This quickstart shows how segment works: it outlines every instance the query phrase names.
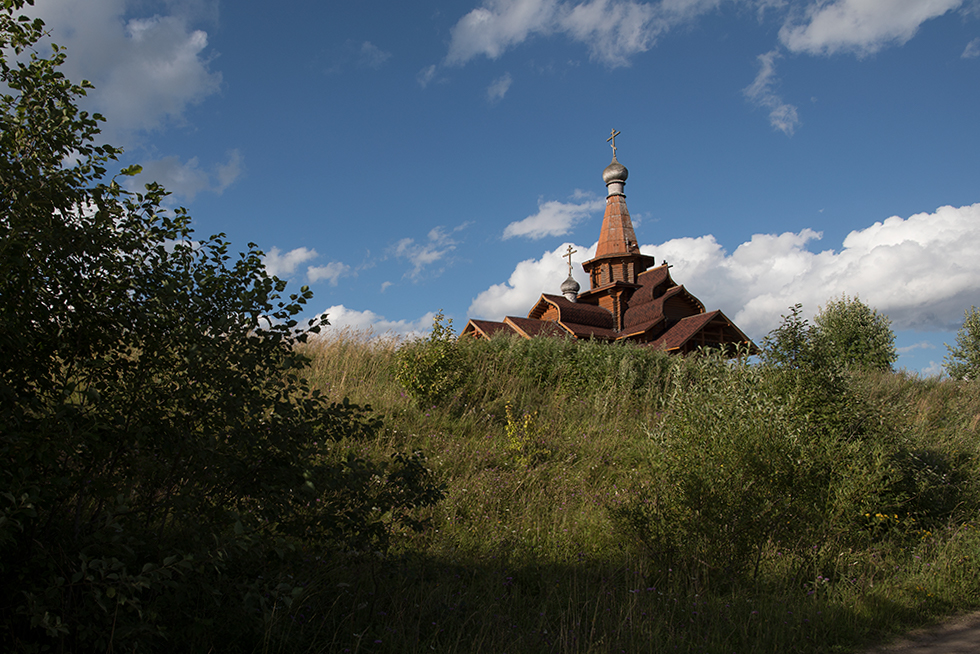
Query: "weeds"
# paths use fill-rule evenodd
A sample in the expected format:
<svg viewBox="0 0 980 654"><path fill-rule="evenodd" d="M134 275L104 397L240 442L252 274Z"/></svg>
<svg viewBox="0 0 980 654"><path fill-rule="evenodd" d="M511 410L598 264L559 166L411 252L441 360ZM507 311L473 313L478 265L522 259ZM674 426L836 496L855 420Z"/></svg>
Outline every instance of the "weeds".
<svg viewBox="0 0 980 654"><path fill-rule="evenodd" d="M980 531L976 526L979 392L970 385L878 372L816 376L709 358L673 358L640 348L546 339L499 339L458 343L466 373L446 402L420 405L394 379L395 342L347 338L342 347L326 339L309 347L313 385L376 407L388 425L366 452L424 448L435 474L447 487L444 501L426 510L432 526L427 532L406 535L388 560L335 561L318 569L307 605L320 622L281 639L283 651L304 642L310 651L411 652L845 652L889 633L980 604Z"/></svg>

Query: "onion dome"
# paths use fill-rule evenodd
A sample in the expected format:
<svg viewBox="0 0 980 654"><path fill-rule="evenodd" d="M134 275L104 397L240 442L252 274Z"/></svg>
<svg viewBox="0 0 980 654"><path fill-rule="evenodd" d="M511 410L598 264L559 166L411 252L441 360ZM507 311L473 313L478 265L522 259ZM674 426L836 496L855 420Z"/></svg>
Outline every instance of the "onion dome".
<svg viewBox="0 0 980 654"><path fill-rule="evenodd" d="M614 155L613 161L604 169L602 176L607 188L607 197L618 196L624 196L624 188L628 173L627 168L617 161Z"/></svg>
<svg viewBox="0 0 980 654"><path fill-rule="evenodd" d="M605 168L602 174L603 180L607 186L613 182L618 182L625 183L628 177L628 171L626 167L620 163L614 158L612 162Z"/></svg>
<svg viewBox="0 0 980 654"><path fill-rule="evenodd" d="M574 302L577 300L577 296L580 289L580 286L576 280L571 275L562 283L560 288L563 295L570 301Z"/></svg>

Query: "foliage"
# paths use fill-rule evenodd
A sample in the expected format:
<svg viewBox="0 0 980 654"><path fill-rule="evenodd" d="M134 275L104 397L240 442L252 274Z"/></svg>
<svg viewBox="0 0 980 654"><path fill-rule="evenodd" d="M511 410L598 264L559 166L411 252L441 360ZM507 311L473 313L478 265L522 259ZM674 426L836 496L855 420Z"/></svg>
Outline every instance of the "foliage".
<svg viewBox="0 0 980 654"><path fill-rule="evenodd" d="M441 311L435 315L431 332L424 338L419 338L402 346L398 351L396 367L396 378L420 406L433 406L446 403L453 399L453 394L463 382L465 375L463 361L453 328L451 319L446 319Z"/></svg>
<svg viewBox="0 0 980 654"><path fill-rule="evenodd" d="M315 358L313 384L338 397L349 393L382 409L395 429L369 447L379 453L391 445L424 449L449 490L429 514L438 529L410 537L398 573L363 561L322 571L305 609L310 651L586 652L860 651L886 634L980 605L980 533L977 529L980 387L892 372L790 370L701 357L670 357L643 347L622 347L567 340L497 337L459 342L467 371L457 404L416 406L393 379L394 347L371 340L343 346L314 344L303 350ZM526 414L533 415L533 442L550 452L529 466L516 465L508 443L509 428L520 435ZM285 639L281 651L296 651Z"/></svg>
<svg viewBox="0 0 980 654"><path fill-rule="evenodd" d="M790 314L781 316L782 320L780 325L764 337L762 358L765 363L776 367L792 369L824 367L823 352L816 346L815 329L802 314L802 304L798 303L790 308Z"/></svg>
<svg viewBox="0 0 980 654"><path fill-rule="evenodd" d="M980 310L975 305L965 312L963 324L956 336L956 347L946 345L948 352L945 359L945 370L954 379L977 380L980 376Z"/></svg>
<svg viewBox="0 0 980 654"><path fill-rule="evenodd" d="M626 531L643 542L653 559L706 583L731 583L757 575L764 555L776 542L784 554L802 557L856 527L856 511L890 494L888 457L894 445L885 438L855 438L855 433L840 433L841 423L815 425L808 393L821 391L824 381L799 383L798 375L811 375L807 370L787 377L781 369L730 364L712 356L687 361L685 375L675 375L669 405L652 428L645 480L635 488L633 500L615 509L617 520ZM789 381L794 385L789 393L780 387Z"/></svg>
<svg viewBox="0 0 980 654"><path fill-rule="evenodd" d="M88 83L72 84L58 70L66 56L56 45L47 59L34 49L44 24L17 17L22 1L5 0L0 17L0 122L0 504L0 638L15 650L170 649L174 640L189 649L251 647L261 637L271 610L288 604L301 592L292 571L302 551L383 550L392 531L424 526L415 509L435 502L442 494L420 454L368 458L350 451L349 442L375 438L383 427L369 409L345 402L330 403L298 377L306 359L294 350L326 320L313 319L298 333L296 317L312 295L307 287L284 297L285 283L267 275L256 246L234 258L223 235L196 240L185 210L161 210L165 191L154 183L136 195L103 176L119 150L94 144L101 118L76 108Z"/></svg>
<svg viewBox="0 0 980 654"><path fill-rule="evenodd" d="M506 416L505 434L507 439L505 446L515 464L524 467L531 466L550 453L538 445L537 424L537 412L526 412L519 418L515 417L511 405L507 404L505 408Z"/></svg>
<svg viewBox="0 0 980 654"><path fill-rule="evenodd" d="M823 351L826 357L836 362L845 369L890 370L897 358L897 352L894 345L895 337L888 317L860 301L858 297L851 298L843 294L840 298L832 299L815 316L816 330L815 338L817 348Z"/></svg>
<svg viewBox="0 0 980 654"><path fill-rule="evenodd" d="M764 341L763 360L771 365L784 368L793 368L855 370L890 370L897 357L889 319L856 298L845 296L830 301L816 314L813 325L802 316L802 304L794 304L789 315L784 315L781 325L768 334Z"/></svg>

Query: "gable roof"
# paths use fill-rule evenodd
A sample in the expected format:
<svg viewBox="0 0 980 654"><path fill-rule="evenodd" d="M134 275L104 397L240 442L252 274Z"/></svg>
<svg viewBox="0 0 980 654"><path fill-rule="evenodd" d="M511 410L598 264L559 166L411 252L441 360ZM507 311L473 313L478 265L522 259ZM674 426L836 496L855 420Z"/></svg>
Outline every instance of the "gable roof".
<svg viewBox="0 0 980 654"><path fill-rule="evenodd" d="M521 335L527 338L531 338L535 336L569 336L569 333L554 322L529 318L507 316L504 320L504 325Z"/></svg>
<svg viewBox="0 0 980 654"><path fill-rule="evenodd" d="M667 351L677 351L689 345L690 341L712 323L720 327L722 332L729 332L725 336L727 342L747 344L752 355L758 353L758 349L750 339L719 310L693 315L679 321L651 344L653 347Z"/></svg>
<svg viewBox="0 0 980 654"><path fill-rule="evenodd" d="M470 319L460 334L460 336L471 334L488 338L501 331L513 332L512 328L503 322Z"/></svg>

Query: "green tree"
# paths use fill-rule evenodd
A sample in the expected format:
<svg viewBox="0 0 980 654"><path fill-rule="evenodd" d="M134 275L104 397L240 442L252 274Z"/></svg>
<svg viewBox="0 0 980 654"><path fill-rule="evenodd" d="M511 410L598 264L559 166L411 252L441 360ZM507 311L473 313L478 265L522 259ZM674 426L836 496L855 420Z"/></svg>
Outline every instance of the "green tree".
<svg viewBox="0 0 980 654"><path fill-rule="evenodd" d="M980 378L980 310L974 305L965 312L963 324L957 334L955 347L946 344L948 352L945 358L944 366L951 378L974 380Z"/></svg>
<svg viewBox="0 0 980 654"><path fill-rule="evenodd" d="M889 318L861 301L858 297L851 298L845 295L828 302L815 316L815 345L827 359L835 362L846 369L890 370L897 359L897 352L894 344L895 338Z"/></svg>
<svg viewBox="0 0 980 654"><path fill-rule="evenodd" d="M790 369L821 367L821 354L816 348L814 327L802 314L802 304L798 303L790 308L790 314L781 316L783 322L763 339L762 360L772 366Z"/></svg>
<svg viewBox="0 0 980 654"><path fill-rule="evenodd" d="M0 19L0 584L0 640L22 651L132 650L233 648L255 644L273 607L289 605L304 548L325 554L343 549L383 549L394 527L422 527L412 509L436 501L441 493L419 454L398 454L389 461L367 461L329 442L374 436L382 425L365 407L328 402L305 386L298 374L305 361L292 347L325 323L325 317L311 320L299 331L296 318L312 295L307 287L287 297L284 282L267 275L256 246L234 257L224 236L196 239L186 212L160 209L166 191L154 184L134 195L104 175L120 151L96 143L101 117L81 111L76 103L90 85L71 83L59 70L66 54L55 45L46 55L36 50L44 23L18 16L25 0L3 0Z"/></svg>

